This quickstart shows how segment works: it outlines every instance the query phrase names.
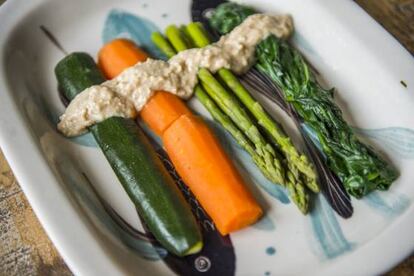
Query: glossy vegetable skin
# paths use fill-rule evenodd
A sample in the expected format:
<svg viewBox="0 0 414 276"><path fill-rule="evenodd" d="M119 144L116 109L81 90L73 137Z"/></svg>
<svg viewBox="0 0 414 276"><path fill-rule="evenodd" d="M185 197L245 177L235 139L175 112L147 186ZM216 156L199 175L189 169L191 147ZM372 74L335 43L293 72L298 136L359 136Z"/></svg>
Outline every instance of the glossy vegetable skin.
<svg viewBox="0 0 414 276"><path fill-rule="evenodd" d="M108 161L151 232L166 249L176 255L183 256L198 252L202 247L202 238L196 221L187 203L143 133L134 120L117 117L112 117L89 128ZM86 53L73 53L66 57L57 64L55 71L59 86L66 97L71 100L79 93L88 87L101 83L105 80L92 58Z"/></svg>
<svg viewBox="0 0 414 276"><path fill-rule="evenodd" d="M149 100L144 107L140 112L141 119L151 128L151 130L161 137L165 130L173 124L177 119L183 115L191 115L192 113L181 99L174 95L170 93L163 91L157 91Z"/></svg>
<svg viewBox="0 0 414 276"><path fill-rule="evenodd" d="M239 173L225 153L217 139L202 119L194 115L177 96L163 91L157 91L140 113L141 117L150 128L160 135L167 152L178 172L195 196L212 219L220 233L224 235L242 228L255 222L262 214L262 210L251 195ZM126 53L106 52L107 44L100 52L100 57L108 60L107 64L118 59L124 59ZM123 47L118 50L122 52L133 47ZM136 57L135 63L145 61ZM122 43L133 43L124 41Z"/></svg>
<svg viewBox="0 0 414 276"><path fill-rule="evenodd" d="M100 51L98 55L98 65L107 79L110 79L119 74L124 70L129 67L135 65L135 60L145 60L149 56L134 44L125 39L118 39L110 43L105 45ZM104 58L109 55L120 55L120 59L110 59ZM102 54L105 53L105 56Z"/></svg>

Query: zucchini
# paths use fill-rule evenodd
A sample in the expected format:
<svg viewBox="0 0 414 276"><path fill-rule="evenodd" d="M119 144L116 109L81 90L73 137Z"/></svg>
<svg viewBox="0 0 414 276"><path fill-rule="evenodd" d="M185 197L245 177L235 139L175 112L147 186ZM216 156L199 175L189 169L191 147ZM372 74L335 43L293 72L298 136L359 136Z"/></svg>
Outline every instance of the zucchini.
<svg viewBox="0 0 414 276"><path fill-rule="evenodd" d="M145 135L134 120L118 117L112 117L89 128L117 176L148 228L155 237L168 251L179 256L194 254L201 250L202 246L201 232L188 204L159 158ZM55 68L55 74L57 78L59 88L70 101L79 93L90 86L102 83L105 79L99 70L92 57L85 53L72 53L60 61Z"/></svg>

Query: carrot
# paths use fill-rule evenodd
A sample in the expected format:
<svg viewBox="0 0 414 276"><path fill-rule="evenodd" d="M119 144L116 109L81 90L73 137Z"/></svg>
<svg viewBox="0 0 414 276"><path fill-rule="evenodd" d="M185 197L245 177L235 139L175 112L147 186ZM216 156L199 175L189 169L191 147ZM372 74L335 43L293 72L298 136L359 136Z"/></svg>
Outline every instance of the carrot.
<svg viewBox="0 0 414 276"><path fill-rule="evenodd" d="M186 114L190 115L192 113L180 98L170 93L162 91L157 91L149 100L144 107L140 112L140 115L143 121L159 136L175 121L182 115Z"/></svg>
<svg viewBox="0 0 414 276"><path fill-rule="evenodd" d="M109 43L105 44L103 48L99 51L98 58L98 65L104 74L107 79L111 79L122 73L122 71L129 67L134 65L140 61L145 61L148 57L148 55L134 44L135 43L131 41L126 39L115 39Z"/></svg>
<svg viewBox="0 0 414 276"><path fill-rule="evenodd" d="M255 222L262 214L262 210L246 187L241 176L221 146L218 140L202 119L192 114L181 99L170 93L162 91L157 91L140 112L141 118L157 135L161 136L166 150L177 171L214 222L220 233L224 235L242 228ZM116 76L113 72L121 72L127 67L139 62L145 61L147 55L130 41L122 39L117 39L104 46L99 53L99 64L106 75L112 78ZM137 50L137 53L129 53Z"/></svg>
<svg viewBox="0 0 414 276"><path fill-rule="evenodd" d="M166 130L162 136L164 146L172 161L183 180L190 186L191 190L204 208L214 221L220 233L227 234L231 232L242 228L256 221L262 215L262 210L245 187L243 180L231 161L226 154L211 131L202 119L193 115L183 115L178 119Z"/></svg>

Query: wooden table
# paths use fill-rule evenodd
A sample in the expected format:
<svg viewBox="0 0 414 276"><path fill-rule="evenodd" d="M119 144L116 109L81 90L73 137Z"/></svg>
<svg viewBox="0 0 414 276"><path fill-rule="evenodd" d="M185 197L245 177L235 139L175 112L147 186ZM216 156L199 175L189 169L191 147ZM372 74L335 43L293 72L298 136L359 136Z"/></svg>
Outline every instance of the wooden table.
<svg viewBox="0 0 414 276"><path fill-rule="evenodd" d="M70 271L43 230L15 179L11 170L0 150L0 275L73 275ZM356 0L356 2L378 21L402 43L410 52L414 55L414 0ZM388 275L397 276L414 275L414 254L387 274Z"/></svg>

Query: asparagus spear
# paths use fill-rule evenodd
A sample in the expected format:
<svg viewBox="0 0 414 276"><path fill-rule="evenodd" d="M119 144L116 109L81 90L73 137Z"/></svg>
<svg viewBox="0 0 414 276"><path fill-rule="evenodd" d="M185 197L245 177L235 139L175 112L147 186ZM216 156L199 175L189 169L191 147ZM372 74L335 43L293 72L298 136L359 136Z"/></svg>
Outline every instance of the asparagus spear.
<svg viewBox="0 0 414 276"><path fill-rule="evenodd" d="M156 46L169 58L170 58L176 54L176 52L169 42L167 41L161 33L157 32L153 32L151 35L151 39Z"/></svg>
<svg viewBox="0 0 414 276"><path fill-rule="evenodd" d="M199 72L199 77L205 90L218 105L246 135L255 146L255 151L264 161L266 165L266 173L270 176L269 179L273 182L282 184L282 185L286 183L284 176L284 170L279 160L280 156L276 153L271 145L266 141L252 121L250 119L248 115L239 105L237 101L233 98L227 92L213 77L208 70L202 68ZM225 99L220 99L220 92L229 97Z"/></svg>
<svg viewBox="0 0 414 276"><path fill-rule="evenodd" d="M238 141L239 145L249 153L252 157L257 155L253 147L250 142L245 136L234 124L227 115L224 114L221 110L215 103L208 95L203 88L199 84L195 88L195 94L200 101L206 108L217 122L218 122L227 130L231 133L234 138Z"/></svg>
<svg viewBox="0 0 414 276"><path fill-rule="evenodd" d="M278 125L262 107L250 94L231 71L226 69L221 69L217 72L221 78L233 91L258 121L258 122L273 138L279 146L286 157L289 166L293 169L295 168L303 174L306 180L305 183L312 191L319 192L319 188L316 182L316 174L313 166L305 155L298 152L292 143L290 139Z"/></svg>
<svg viewBox="0 0 414 276"><path fill-rule="evenodd" d="M266 130L275 141L286 157L288 166L291 171L295 171L297 170L304 174L303 179L308 188L315 192L319 192L319 187L316 181L316 174L313 166L305 155L298 152L292 143L289 137L285 134L283 130L270 116L262 107L250 94L233 73L227 69L223 68L218 71L218 74L222 80L234 93L253 115L261 126ZM204 29L201 24L194 22L187 25L187 31L191 36L197 47L204 47L211 43Z"/></svg>
<svg viewBox="0 0 414 276"><path fill-rule="evenodd" d="M194 42L190 39L191 37L188 32L187 27L186 25L181 25L180 28L179 28L183 35L182 36L183 39L188 48L196 48L196 46Z"/></svg>
<svg viewBox="0 0 414 276"><path fill-rule="evenodd" d="M264 149L273 155L277 155L271 146L260 133L258 129L254 124L247 113L233 96L221 85L207 69L201 68L198 73L198 76L203 86L207 92L219 106L235 123L242 131L244 131L251 141L257 146L258 150Z"/></svg>
<svg viewBox="0 0 414 276"><path fill-rule="evenodd" d="M284 170L279 161L281 157L263 137L256 126L251 120L249 116L243 108L241 108L240 104L211 74L205 69L200 69L199 76L203 86L207 92L219 106L247 136L255 144L257 153L265 159L267 169L265 175L268 176L269 168L271 172L280 174ZM286 186L293 201L303 213L307 213L309 206L309 194L302 182L304 179L299 174L296 168L290 168L292 165L286 164L290 171L286 172L286 181L283 182ZM183 46L186 45L182 39L185 34L181 32L174 26L169 26L166 33L172 45L179 51L185 50ZM191 28L186 31L192 32Z"/></svg>
<svg viewBox="0 0 414 276"><path fill-rule="evenodd" d="M181 37L184 35L181 30L180 30L174 25L170 25L166 28L165 33L166 37L168 38L171 44L175 49L176 51L180 52L190 48Z"/></svg>
<svg viewBox="0 0 414 276"><path fill-rule="evenodd" d="M203 27L199 22L192 22L188 24L186 28L188 33L194 42L197 47L204 47L210 44L212 42L211 41L207 33Z"/></svg>
<svg viewBox="0 0 414 276"><path fill-rule="evenodd" d="M203 88L199 84L195 88L195 95L206 108L217 122L218 122L234 137L237 142L243 149L247 151L252 158L254 162L268 179L273 179L278 176L278 172L271 171L274 166L267 166L266 162L255 150L251 143L243 133L243 132L238 129L227 115L224 114L221 110L215 103L207 94ZM279 179L283 181L283 178ZM276 183L282 183L281 181Z"/></svg>

